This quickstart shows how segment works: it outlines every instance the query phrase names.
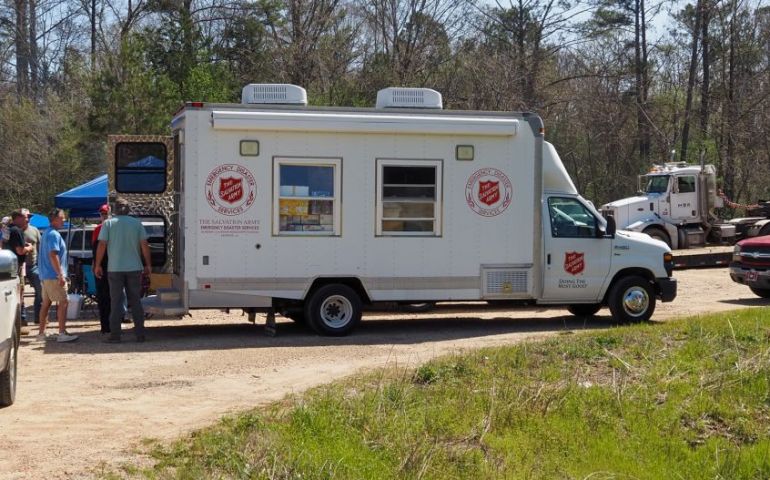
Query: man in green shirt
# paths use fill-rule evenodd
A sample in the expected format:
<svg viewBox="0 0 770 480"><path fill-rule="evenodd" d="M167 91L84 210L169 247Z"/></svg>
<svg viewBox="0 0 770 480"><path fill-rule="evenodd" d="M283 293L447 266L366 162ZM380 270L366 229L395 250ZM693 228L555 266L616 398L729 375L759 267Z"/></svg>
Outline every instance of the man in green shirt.
<svg viewBox="0 0 770 480"><path fill-rule="evenodd" d="M101 279L104 274L101 264L105 251L108 255L107 276L109 283L111 302L110 325L110 334L106 341L110 343L117 343L121 342L122 296L124 289L132 314L137 342L145 341L144 314L141 302L141 279L143 273L149 275L151 262L146 232L141 222L136 218L129 216L130 206L126 199L118 198L113 209L115 216L104 222L98 237L99 243L95 260L94 275Z"/></svg>

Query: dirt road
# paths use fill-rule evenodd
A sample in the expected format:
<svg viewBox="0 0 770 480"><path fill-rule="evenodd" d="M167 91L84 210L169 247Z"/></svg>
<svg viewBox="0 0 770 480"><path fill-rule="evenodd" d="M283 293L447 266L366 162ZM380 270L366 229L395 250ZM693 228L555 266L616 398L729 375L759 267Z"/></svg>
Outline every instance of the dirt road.
<svg viewBox="0 0 770 480"><path fill-rule="evenodd" d="M424 315L369 314L354 335L342 339L317 337L302 327L279 318L278 336L270 339L238 313L225 314L217 311L201 311L182 321L149 321L148 343L103 344L99 340L97 319L75 322L71 330L82 336L75 344L36 343L24 338L21 346L17 403L13 407L0 410L0 478L22 479L77 478L92 476L101 463L113 465L138 459L133 451L144 438L172 439L217 420L223 414L249 408L364 369L390 364L411 365L455 350L519 342L524 339L565 331L608 328L612 324L605 309L591 322L578 321L564 310L491 310L459 311L449 305ZM756 306L769 306L770 302L754 297L748 289L730 281L725 269L678 271L679 295L675 302L659 305L654 319L660 321L682 316Z"/></svg>

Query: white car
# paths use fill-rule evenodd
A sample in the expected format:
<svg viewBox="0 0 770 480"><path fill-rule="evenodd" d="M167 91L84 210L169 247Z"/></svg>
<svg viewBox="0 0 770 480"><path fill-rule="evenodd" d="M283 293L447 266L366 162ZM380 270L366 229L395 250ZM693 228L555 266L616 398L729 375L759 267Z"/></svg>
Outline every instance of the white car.
<svg viewBox="0 0 770 480"><path fill-rule="evenodd" d="M15 401L17 370L17 358L20 336L21 321L20 312L18 267L16 255L8 250L1 250L0 255L0 399L0 407L10 406Z"/></svg>

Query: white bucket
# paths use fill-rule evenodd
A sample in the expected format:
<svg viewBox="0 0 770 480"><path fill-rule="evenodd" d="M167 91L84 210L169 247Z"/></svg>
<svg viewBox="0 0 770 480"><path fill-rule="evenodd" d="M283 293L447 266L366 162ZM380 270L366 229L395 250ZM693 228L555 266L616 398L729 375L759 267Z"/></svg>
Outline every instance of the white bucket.
<svg viewBox="0 0 770 480"><path fill-rule="evenodd" d="M67 319L71 320L78 319L80 315L81 310L83 301L83 296L79 294L68 294Z"/></svg>

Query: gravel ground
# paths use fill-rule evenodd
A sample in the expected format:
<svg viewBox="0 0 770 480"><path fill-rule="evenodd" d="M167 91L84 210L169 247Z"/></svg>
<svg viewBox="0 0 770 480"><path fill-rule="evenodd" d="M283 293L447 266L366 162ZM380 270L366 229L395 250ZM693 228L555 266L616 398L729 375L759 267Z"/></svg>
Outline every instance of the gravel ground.
<svg viewBox="0 0 770 480"><path fill-rule="evenodd" d="M21 479L80 478L95 476L101 467L143 460L136 452L146 437L169 441L197 428L211 424L224 414L250 408L359 371L389 365L414 365L453 351L512 343L562 332L612 327L607 309L586 323L559 309L460 309L455 305L440 305L436 311L424 314L367 313L357 332L346 338L318 337L303 327L278 317L278 337L266 337L259 316L256 327L238 312L200 311L180 321L148 321L148 343L105 344L100 341L98 320L86 312L87 320L71 323L69 330L82 336L75 344L37 343L29 336L21 341L17 404L0 411L0 478ZM770 304L730 280L725 269L678 271L679 295L673 303L659 304L653 320L665 321L673 318Z"/></svg>

